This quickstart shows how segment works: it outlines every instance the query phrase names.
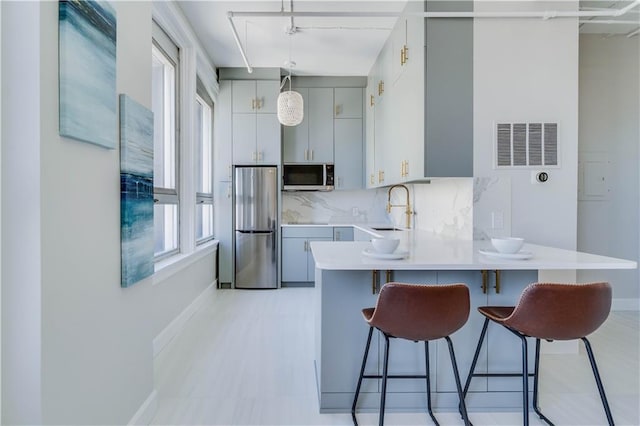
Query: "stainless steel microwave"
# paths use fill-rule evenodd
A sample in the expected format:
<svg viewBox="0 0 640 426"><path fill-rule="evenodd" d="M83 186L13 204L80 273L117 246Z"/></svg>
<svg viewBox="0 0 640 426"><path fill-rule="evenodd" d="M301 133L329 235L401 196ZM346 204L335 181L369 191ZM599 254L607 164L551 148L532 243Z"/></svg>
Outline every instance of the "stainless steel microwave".
<svg viewBox="0 0 640 426"><path fill-rule="evenodd" d="M283 172L283 190L288 191L330 191L334 189L334 164L322 163L285 163L282 168Z"/></svg>

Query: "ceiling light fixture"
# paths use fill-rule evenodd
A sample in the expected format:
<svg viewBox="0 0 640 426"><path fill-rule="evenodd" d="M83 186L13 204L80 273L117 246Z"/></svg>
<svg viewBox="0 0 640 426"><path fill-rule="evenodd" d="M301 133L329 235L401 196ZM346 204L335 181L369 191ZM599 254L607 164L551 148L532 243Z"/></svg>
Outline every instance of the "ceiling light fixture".
<svg viewBox="0 0 640 426"><path fill-rule="evenodd" d="M297 64L291 60L291 37L296 33L295 26L291 25L290 31L286 31L289 36L289 60L284 64L288 69L288 75L286 75L282 81L280 88L282 90L288 79L289 83L289 90L280 92L277 101L277 117L279 122L285 126L296 126L300 124L304 117L304 102L302 96L299 92L293 91L291 89L292 84L291 71Z"/></svg>
<svg viewBox="0 0 640 426"><path fill-rule="evenodd" d="M285 28L285 32L289 37L289 60L284 63L288 70L288 75L284 77L280 87L281 91L289 79L289 90L280 93L277 100L277 117L280 123L285 126L296 126L300 124L304 117L304 102L300 93L291 90L292 83L291 72L292 68L297 64L291 60L292 41L292 37L297 32L297 28L294 23L294 19L292 15L290 18L290 26ZM290 0L290 9L293 13L293 0ZM284 14L284 0L282 0L281 11Z"/></svg>

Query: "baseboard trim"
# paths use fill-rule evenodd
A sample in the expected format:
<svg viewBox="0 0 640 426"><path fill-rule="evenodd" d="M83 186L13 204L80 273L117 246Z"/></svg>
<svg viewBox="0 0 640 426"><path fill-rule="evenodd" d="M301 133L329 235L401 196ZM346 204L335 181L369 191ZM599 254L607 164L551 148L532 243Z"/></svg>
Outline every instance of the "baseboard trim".
<svg viewBox="0 0 640 426"><path fill-rule="evenodd" d="M640 299L636 298L613 298L612 301L612 311L640 311Z"/></svg>
<svg viewBox="0 0 640 426"><path fill-rule="evenodd" d="M157 391L153 390L134 415L129 422L128 425L149 425L153 419L157 409Z"/></svg>
<svg viewBox="0 0 640 426"><path fill-rule="evenodd" d="M217 285L217 280L212 283L199 295L175 318L153 339L153 357L155 358L167 345L183 328L184 326L191 317L201 306L207 299L208 297L212 296Z"/></svg>

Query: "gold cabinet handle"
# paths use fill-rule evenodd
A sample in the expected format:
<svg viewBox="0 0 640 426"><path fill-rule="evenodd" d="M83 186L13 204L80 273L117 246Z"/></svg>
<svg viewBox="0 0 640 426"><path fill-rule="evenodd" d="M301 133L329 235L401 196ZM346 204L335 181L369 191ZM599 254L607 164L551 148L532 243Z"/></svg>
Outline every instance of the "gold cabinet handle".
<svg viewBox="0 0 640 426"><path fill-rule="evenodd" d="M255 110L256 106L256 99L254 98L250 101L252 101L252 104L251 109L254 110Z"/></svg>
<svg viewBox="0 0 640 426"><path fill-rule="evenodd" d="M374 106L375 104L374 99L374 95L370 95L370 106Z"/></svg>
<svg viewBox="0 0 640 426"><path fill-rule="evenodd" d="M387 283L392 282L392 274L391 276L392 271L390 270L386 270L385 282Z"/></svg>
<svg viewBox="0 0 640 426"><path fill-rule="evenodd" d="M378 275L378 271L376 270L372 270L372 294L377 294L377 287Z"/></svg>
<svg viewBox="0 0 640 426"><path fill-rule="evenodd" d="M408 57L408 46L405 44L402 49L402 54L403 60L402 65L406 64L409 58Z"/></svg>
<svg viewBox="0 0 640 426"><path fill-rule="evenodd" d="M488 289L488 271L486 270L481 270L482 278L482 284L481 286L483 294L486 294Z"/></svg>
<svg viewBox="0 0 640 426"><path fill-rule="evenodd" d="M375 182L375 176L374 174L370 174L370 183L372 186Z"/></svg>
<svg viewBox="0 0 640 426"><path fill-rule="evenodd" d="M495 287L496 294L498 294L500 293L501 285L501 272L500 270L496 270L494 271L495 275L495 284L494 289Z"/></svg>

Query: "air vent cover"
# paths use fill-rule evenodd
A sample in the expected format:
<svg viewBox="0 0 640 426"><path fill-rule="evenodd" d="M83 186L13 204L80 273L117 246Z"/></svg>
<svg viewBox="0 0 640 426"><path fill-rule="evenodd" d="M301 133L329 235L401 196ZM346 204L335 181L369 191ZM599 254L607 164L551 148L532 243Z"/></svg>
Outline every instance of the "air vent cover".
<svg viewBox="0 0 640 426"><path fill-rule="evenodd" d="M557 123L496 123L496 167L501 168L511 168L545 166L558 166L558 144L557 133L558 127Z"/></svg>

